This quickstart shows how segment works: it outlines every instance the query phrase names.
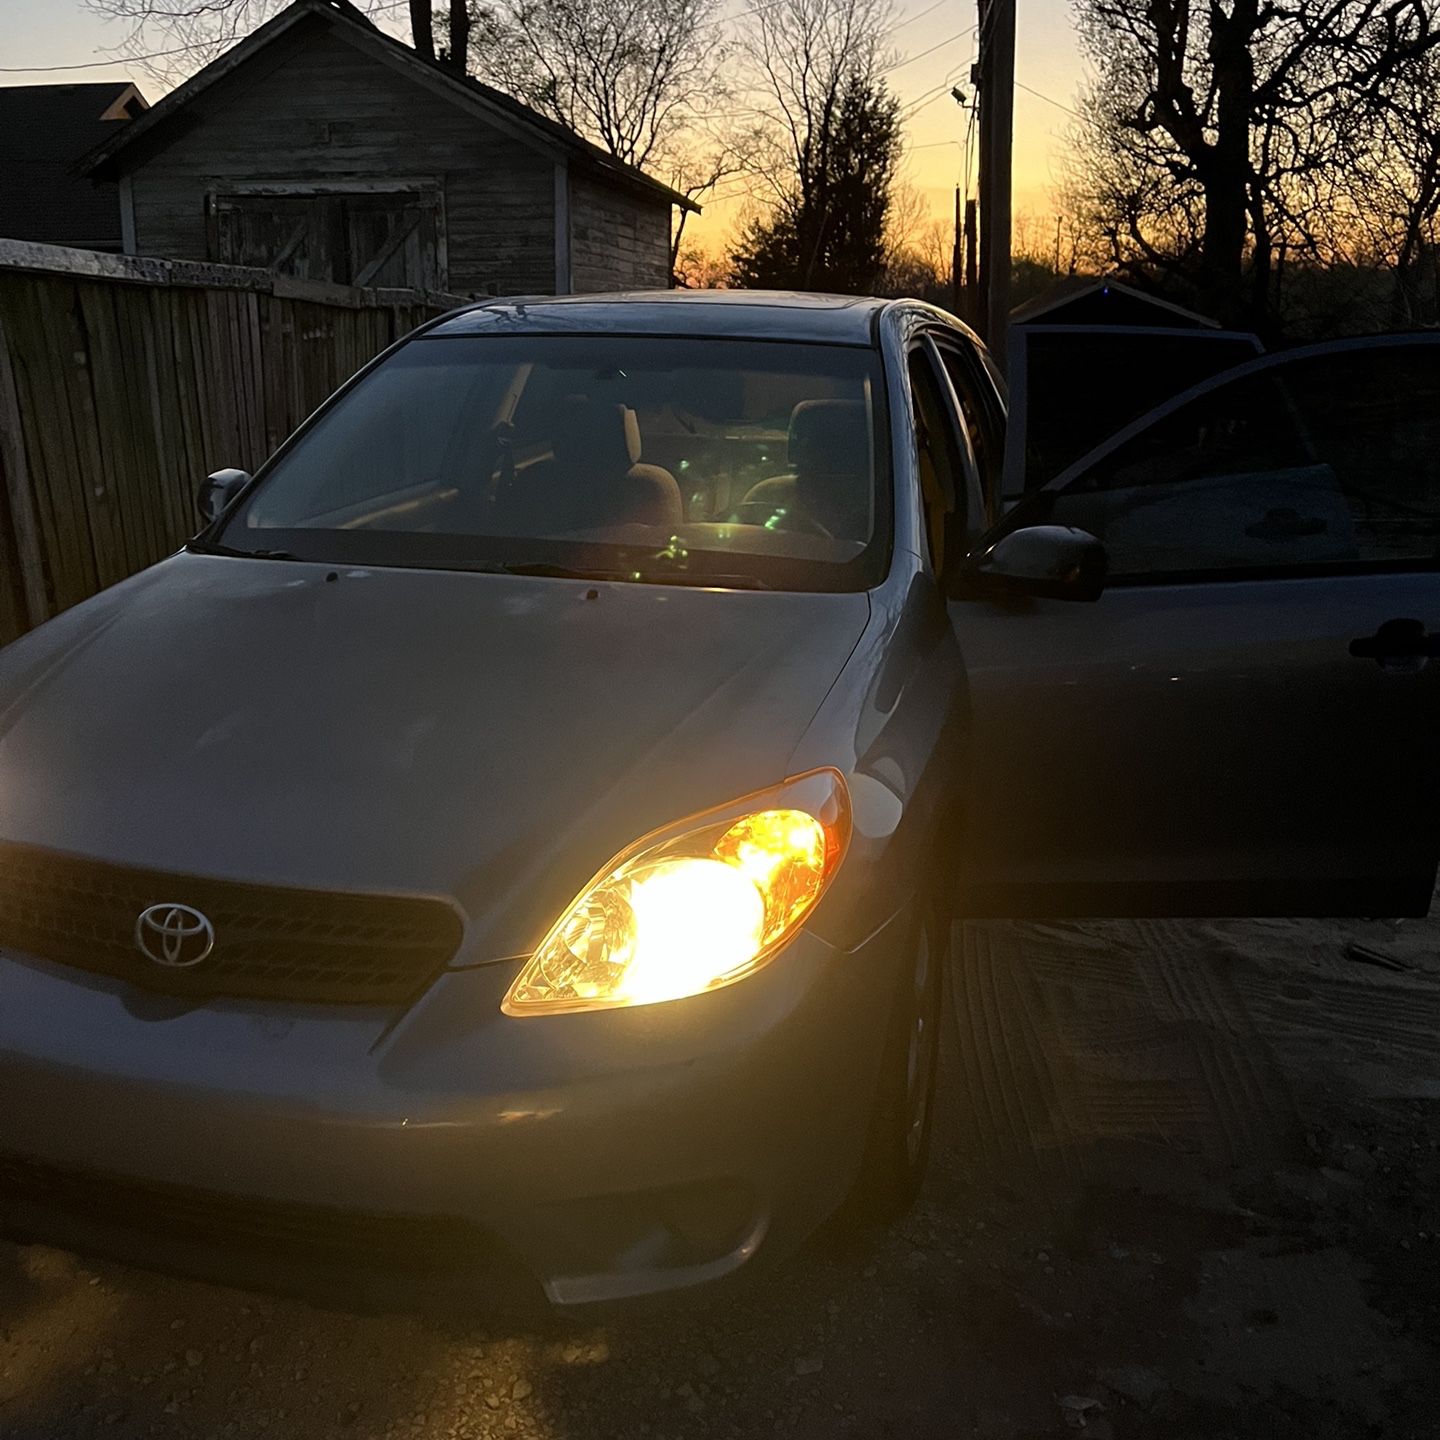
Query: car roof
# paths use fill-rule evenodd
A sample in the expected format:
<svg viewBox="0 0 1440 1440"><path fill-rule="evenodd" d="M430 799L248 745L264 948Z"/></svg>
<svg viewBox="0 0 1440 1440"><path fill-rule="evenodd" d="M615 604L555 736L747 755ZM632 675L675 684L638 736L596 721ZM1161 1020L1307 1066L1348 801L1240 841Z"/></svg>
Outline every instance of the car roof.
<svg viewBox="0 0 1440 1440"><path fill-rule="evenodd" d="M424 333L442 337L489 334L550 333L636 334L793 341L868 346L875 345L877 316L895 301L870 297L820 295L773 291L661 290L598 295L507 297L484 300L441 318Z"/></svg>

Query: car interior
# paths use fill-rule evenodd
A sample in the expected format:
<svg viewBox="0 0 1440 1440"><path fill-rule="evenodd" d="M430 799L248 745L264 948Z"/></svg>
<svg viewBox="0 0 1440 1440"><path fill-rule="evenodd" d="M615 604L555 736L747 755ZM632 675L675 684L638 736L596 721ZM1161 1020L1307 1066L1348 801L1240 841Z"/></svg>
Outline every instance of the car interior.
<svg viewBox="0 0 1440 1440"><path fill-rule="evenodd" d="M310 432L325 444L298 444L245 517L247 527L569 539L655 548L673 545L844 563L862 553L877 528L877 466L870 379L859 367L837 374L830 364L799 365L780 355L770 369L716 366L712 346L708 365L481 363L392 365L379 370ZM453 343L412 347L458 357Z"/></svg>

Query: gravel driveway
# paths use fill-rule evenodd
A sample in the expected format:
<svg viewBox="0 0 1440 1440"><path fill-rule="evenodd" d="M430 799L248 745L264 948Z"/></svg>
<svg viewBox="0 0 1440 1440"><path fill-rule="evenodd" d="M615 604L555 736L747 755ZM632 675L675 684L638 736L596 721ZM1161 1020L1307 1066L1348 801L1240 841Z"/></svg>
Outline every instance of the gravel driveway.
<svg viewBox="0 0 1440 1440"><path fill-rule="evenodd" d="M355 1315L94 1264L51 1250L0 1246L0 1432L6 1439L85 1436L484 1437L838 1436L953 1437L1323 1437L1440 1435L1440 921L1390 927L1290 922L974 925L957 935L934 1173L910 1220L863 1248L826 1236L783 1272L722 1303L636 1310L587 1326L503 1316ZM1347 957L1356 938L1401 969Z"/></svg>

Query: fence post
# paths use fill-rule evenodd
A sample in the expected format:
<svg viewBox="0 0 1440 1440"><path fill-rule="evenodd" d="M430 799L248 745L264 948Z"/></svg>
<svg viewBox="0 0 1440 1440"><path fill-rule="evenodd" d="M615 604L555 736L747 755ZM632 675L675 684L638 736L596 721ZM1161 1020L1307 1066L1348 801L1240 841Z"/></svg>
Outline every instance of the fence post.
<svg viewBox="0 0 1440 1440"><path fill-rule="evenodd" d="M3 475L14 531L28 621L31 629L49 618L50 609L22 426L18 393L8 339L4 326L0 320L0 471Z"/></svg>

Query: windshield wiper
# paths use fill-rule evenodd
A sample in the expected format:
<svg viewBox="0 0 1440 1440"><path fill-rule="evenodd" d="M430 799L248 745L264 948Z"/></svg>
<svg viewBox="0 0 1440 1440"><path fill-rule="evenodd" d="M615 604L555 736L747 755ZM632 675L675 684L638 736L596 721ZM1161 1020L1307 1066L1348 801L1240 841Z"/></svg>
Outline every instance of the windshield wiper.
<svg viewBox="0 0 1440 1440"><path fill-rule="evenodd" d="M549 562L524 562L506 563L496 562L478 565L472 568L487 573L582 580L625 581L634 579L634 572L617 569L567 566L562 564Z"/></svg>
<svg viewBox="0 0 1440 1440"><path fill-rule="evenodd" d="M714 588L769 590L770 586L755 576L739 574L710 574L677 570L647 571L627 569L574 567L548 562L518 562L477 567L489 573L625 583L639 583Z"/></svg>
<svg viewBox="0 0 1440 1440"><path fill-rule="evenodd" d="M251 549L243 549L218 543L212 542L194 546L200 553L211 554L237 558L257 558L277 560L294 560L300 558L288 550L263 548Z"/></svg>

